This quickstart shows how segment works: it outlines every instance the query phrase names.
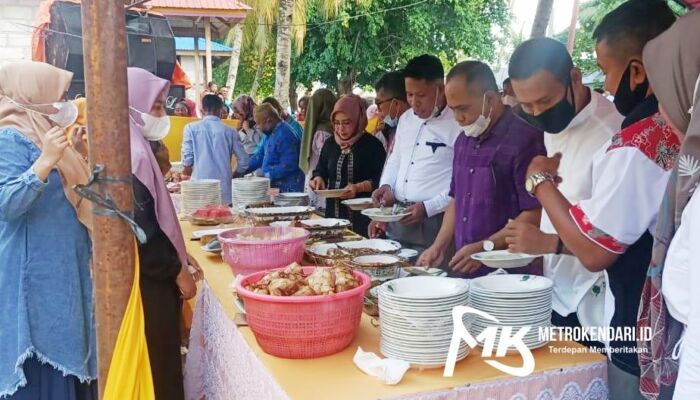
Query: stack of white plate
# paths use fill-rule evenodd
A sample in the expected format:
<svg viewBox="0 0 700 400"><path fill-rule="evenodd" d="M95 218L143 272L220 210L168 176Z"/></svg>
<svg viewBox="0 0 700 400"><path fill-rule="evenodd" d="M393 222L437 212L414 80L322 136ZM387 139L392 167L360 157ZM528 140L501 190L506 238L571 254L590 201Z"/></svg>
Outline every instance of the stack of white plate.
<svg viewBox="0 0 700 400"><path fill-rule="evenodd" d="M181 182L181 193L182 197L181 210L185 215L190 215L196 211L211 205L218 205L222 204L221 194L220 181L215 179L203 179L201 180L189 180Z"/></svg>
<svg viewBox="0 0 700 400"><path fill-rule="evenodd" d="M470 306L480 311L487 313L496 318L498 322L492 321L480 316L475 317L469 328L471 335L476 338L485 329L489 327L497 327L496 347L502 331L501 327L508 326L512 327L511 337L523 327L530 327L523 340L524 344L531 349L539 348L546 344L547 340L540 340L538 332L540 327L547 328L551 326L552 299L552 280L543 276L515 274L504 274L502 275L491 275L472 279L470 287ZM509 351L516 350L512 346Z"/></svg>
<svg viewBox="0 0 700 400"><path fill-rule="evenodd" d="M232 180L232 203L234 208L245 208L248 204L262 203L266 203L270 201L269 191L270 187L270 180L267 178L250 176L252 177L237 178Z"/></svg>
<svg viewBox="0 0 700 400"><path fill-rule="evenodd" d="M279 193L275 199L274 202L276 206L284 207L293 206L309 206L309 194L302 192L287 192L285 193Z"/></svg>
<svg viewBox="0 0 700 400"><path fill-rule="evenodd" d="M467 305L469 293L469 282L461 279L429 276L418 276L392 280L381 285L378 295L380 327L380 351L384 356L407 361L415 368L438 368L445 365L453 332L452 309L457 306ZM458 353L457 360L465 358L469 352L469 348L465 341L461 341Z"/></svg>

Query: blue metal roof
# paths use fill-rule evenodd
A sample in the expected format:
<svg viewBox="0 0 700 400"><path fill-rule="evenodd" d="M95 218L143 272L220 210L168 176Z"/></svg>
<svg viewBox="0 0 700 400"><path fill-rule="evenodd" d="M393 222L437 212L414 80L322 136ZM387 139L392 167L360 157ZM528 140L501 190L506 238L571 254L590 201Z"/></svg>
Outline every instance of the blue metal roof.
<svg viewBox="0 0 700 400"><path fill-rule="evenodd" d="M175 37L175 43L176 51L194 51L194 37ZM211 43L212 51L217 52L231 52L232 48L223 44L212 41ZM206 48L205 42L205 38L198 38L198 45L199 51L204 52Z"/></svg>

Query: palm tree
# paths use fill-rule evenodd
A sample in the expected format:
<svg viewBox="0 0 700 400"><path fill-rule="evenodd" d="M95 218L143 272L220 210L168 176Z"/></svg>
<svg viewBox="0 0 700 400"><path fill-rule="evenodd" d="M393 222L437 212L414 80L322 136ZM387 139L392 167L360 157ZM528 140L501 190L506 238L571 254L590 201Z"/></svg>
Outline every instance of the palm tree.
<svg viewBox="0 0 700 400"><path fill-rule="evenodd" d="M244 25L243 45L252 47L256 50L259 60L258 66L251 96L255 96L255 90L264 70L265 54L271 46L273 38L273 28L276 24L276 75L274 95L285 108L289 105L291 56L293 49L299 55L303 49L304 38L306 34L307 8L312 7L321 11L324 18L329 19L336 16L344 0L248 0L247 3L254 9L249 12ZM230 33L228 42L233 43L234 36ZM354 0L366 3L372 0Z"/></svg>
<svg viewBox="0 0 700 400"><path fill-rule="evenodd" d="M553 0L539 0L534 21L533 22L531 33L531 38L541 37L545 35L547 27L552 11L553 4Z"/></svg>

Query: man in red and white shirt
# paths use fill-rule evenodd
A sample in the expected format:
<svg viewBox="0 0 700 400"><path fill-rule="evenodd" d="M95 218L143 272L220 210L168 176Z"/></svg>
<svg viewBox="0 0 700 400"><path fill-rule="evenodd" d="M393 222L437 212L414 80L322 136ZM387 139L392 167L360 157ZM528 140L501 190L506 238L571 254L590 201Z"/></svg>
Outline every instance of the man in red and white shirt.
<svg viewBox="0 0 700 400"><path fill-rule="evenodd" d="M674 21L673 14L665 3L645 4L638 2L627 2L606 16L594 33L598 63L606 76L605 88L615 96L615 105L619 112L626 117L619 132L594 155L592 162L592 187L591 196L574 204L570 203L557 187L560 153L551 158L535 157L528 168L526 187L541 203L568 252L576 256L586 268L592 271L605 271L608 283L606 297L614 298L614 303L605 308L606 319L613 328L635 328L642 288L651 256L653 239L651 235L670 173L678 155L680 144L679 139L658 112L658 104L647 79L641 55L645 43L668 28ZM635 340L610 340L608 377L611 399L642 399L639 389L639 368ZM639 29L642 24L650 29Z"/></svg>

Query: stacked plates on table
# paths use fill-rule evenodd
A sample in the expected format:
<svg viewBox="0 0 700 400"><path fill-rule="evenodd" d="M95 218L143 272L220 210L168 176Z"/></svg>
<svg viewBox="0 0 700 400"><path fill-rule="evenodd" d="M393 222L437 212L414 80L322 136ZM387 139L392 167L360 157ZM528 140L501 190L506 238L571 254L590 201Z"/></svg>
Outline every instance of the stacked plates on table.
<svg viewBox="0 0 700 400"><path fill-rule="evenodd" d="M302 192L288 192L286 193L279 193L274 200L274 204L281 207L296 206L309 206L309 194Z"/></svg>
<svg viewBox="0 0 700 400"><path fill-rule="evenodd" d="M415 368L439 368L445 365L453 332L452 309L457 306L468 305L469 283L463 279L428 276L417 276L396 279L380 285L378 296L380 327L380 351L384 356L407 361ZM461 341L458 353L457 360L465 358L469 352L469 348L465 341Z"/></svg>
<svg viewBox="0 0 700 400"><path fill-rule="evenodd" d="M243 209L250 204L263 203L268 203L270 200L269 192L270 186L270 180L267 178L250 176L252 177L237 178L232 180L232 202L234 209Z"/></svg>
<svg viewBox="0 0 700 400"><path fill-rule="evenodd" d="M496 318L498 322L478 316L474 317L469 327L470 334L476 338L485 329L489 327L497 327L496 346L498 345L503 326L512 326L511 336L515 335L522 327L531 327L522 340L529 349L539 348L547 344L547 340L539 340L539 328L549 328L551 324L552 302L552 280L543 276L515 274L505 274L503 275L490 275L471 280L470 291L470 306ZM515 347L511 347L508 351L514 351Z"/></svg>
<svg viewBox="0 0 700 400"><path fill-rule="evenodd" d="M204 179L200 180L189 180L181 182L181 211L186 215L190 215L196 211L211 205L218 205L222 204L221 193L221 184L219 180L213 179Z"/></svg>

